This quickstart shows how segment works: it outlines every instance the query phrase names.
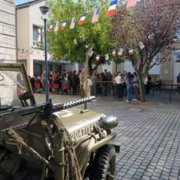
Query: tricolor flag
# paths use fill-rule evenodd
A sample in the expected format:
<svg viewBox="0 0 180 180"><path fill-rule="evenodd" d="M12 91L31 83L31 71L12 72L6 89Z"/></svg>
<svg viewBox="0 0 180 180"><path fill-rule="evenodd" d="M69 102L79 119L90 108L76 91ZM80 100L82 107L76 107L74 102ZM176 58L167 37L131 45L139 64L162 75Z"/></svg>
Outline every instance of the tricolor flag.
<svg viewBox="0 0 180 180"><path fill-rule="evenodd" d="M127 8L130 8L136 6L137 0L128 0L127 4Z"/></svg>
<svg viewBox="0 0 180 180"><path fill-rule="evenodd" d="M67 24L67 20L64 20L60 27L60 30L64 30Z"/></svg>
<svg viewBox="0 0 180 180"><path fill-rule="evenodd" d="M138 44L141 50L145 48L145 46L141 40Z"/></svg>
<svg viewBox="0 0 180 180"><path fill-rule="evenodd" d="M80 18L78 23L79 25L83 25L86 17L86 16L85 12Z"/></svg>
<svg viewBox="0 0 180 180"><path fill-rule="evenodd" d="M53 28L53 24L50 24L48 28L48 32L52 32L54 27Z"/></svg>
<svg viewBox="0 0 180 180"><path fill-rule="evenodd" d="M92 21L90 22L94 23L98 22L100 10L100 7L98 8L94 11L92 18Z"/></svg>
<svg viewBox="0 0 180 180"><path fill-rule="evenodd" d="M105 54L105 60L108 61L109 59L109 54Z"/></svg>
<svg viewBox="0 0 180 180"><path fill-rule="evenodd" d="M123 49L121 47L119 50L118 48L117 54L118 56L122 56L123 52Z"/></svg>
<svg viewBox="0 0 180 180"><path fill-rule="evenodd" d="M74 17L72 17L70 27L70 29L74 29L75 27L76 18Z"/></svg>
<svg viewBox="0 0 180 180"><path fill-rule="evenodd" d="M117 0L112 0L108 9L107 14L109 16L113 16L116 12L116 10Z"/></svg>
<svg viewBox="0 0 180 180"><path fill-rule="evenodd" d="M59 21L57 21L55 26L54 31L57 32L59 27Z"/></svg>

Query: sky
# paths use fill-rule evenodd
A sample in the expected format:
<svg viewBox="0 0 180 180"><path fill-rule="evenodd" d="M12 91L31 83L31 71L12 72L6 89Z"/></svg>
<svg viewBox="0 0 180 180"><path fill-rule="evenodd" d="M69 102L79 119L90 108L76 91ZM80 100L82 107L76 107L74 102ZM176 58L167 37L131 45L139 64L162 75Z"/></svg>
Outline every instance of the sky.
<svg viewBox="0 0 180 180"><path fill-rule="evenodd" d="M21 4L27 2L32 0L15 0L16 5Z"/></svg>

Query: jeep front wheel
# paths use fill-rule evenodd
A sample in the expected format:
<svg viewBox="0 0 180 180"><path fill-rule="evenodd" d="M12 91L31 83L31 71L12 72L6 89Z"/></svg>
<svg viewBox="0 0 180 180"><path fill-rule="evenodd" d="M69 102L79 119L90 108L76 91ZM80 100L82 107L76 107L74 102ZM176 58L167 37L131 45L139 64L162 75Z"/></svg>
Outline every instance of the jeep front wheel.
<svg viewBox="0 0 180 180"><path fill-rule="evenodd" d="M114 178L115 168L116 154L114 146L110 145L106 145L97 151L97 152L94 160L90 169L89 178L91 180L113 180Z"/></svg>

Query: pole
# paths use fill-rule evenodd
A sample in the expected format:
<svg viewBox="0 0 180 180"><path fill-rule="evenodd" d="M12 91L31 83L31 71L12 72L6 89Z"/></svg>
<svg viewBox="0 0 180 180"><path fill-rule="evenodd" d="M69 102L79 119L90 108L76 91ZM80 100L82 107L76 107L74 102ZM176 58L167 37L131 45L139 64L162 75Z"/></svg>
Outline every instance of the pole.
<svg viewBox="0 0 180 180"><path fill-rule="evenodd" d="M48 73L49 75L48 70L48 66L47 51L47 20L48 19L44 18L44 43L45 57L45 87L46 99L46 103L50 102L49 101L49 86Z"/></svg>

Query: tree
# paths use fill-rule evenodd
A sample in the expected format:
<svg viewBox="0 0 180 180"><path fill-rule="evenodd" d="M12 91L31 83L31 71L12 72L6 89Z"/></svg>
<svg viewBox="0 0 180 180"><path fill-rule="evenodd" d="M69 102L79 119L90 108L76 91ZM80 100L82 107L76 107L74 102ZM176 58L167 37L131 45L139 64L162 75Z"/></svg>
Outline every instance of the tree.
<svg viewBox="0 0 180 180"><path fill-rule="evenodd" d="M135 9L121 8L113 19L112 22L113 26L112 35L116 40L115 46L123 47L125 50L125 54L127 58L131 61L136 73L137 73L139 80L140 91L140 95L141 101L145 101L144 84L144 80L147 75L149 70L157 63L154 59L161 52L161 58L158 63L160 63L161 63L164 58L167 58L167 54L171 51L171 47L172 39L175 34L177 26L178 8L170 3L172 2L168 0L145 0L146 3L140 2Z"/></svg>
<svg viewBox="0 0 180 180"><path fill-rule="evenodd" d="M93 69L92 64L94 63L96 64L95 69L102 62L100 61L96 62L95 60L96 54L103 54L108 51L111 44L111 40L109 31L111 30L110 18L106 14L107 8L107 4L100 0L98 4L93 3L89 0L85 2L80 0L81 1L67 0L66 1L60 0L56 1L52 0L48 0L51 11L50 19L52 19L52 23L56 23L58 20L61 25L63 20L67 20L67 25L66 29L62 30L54 31L49 33L49 50L52 54L55 59L60 60L62 59L73 62L85 62L86 55L93 47L94 54L88 56L88 60L89 68L92 72ZM93 11L100 5L101 9L98 22L93 24L91 22ZM84 13L86 13L86 17L85 22L83 26L78 25L78 21L80 16ZM69 28L72 16L76 17L76 24L74 29Z"/></svg>

